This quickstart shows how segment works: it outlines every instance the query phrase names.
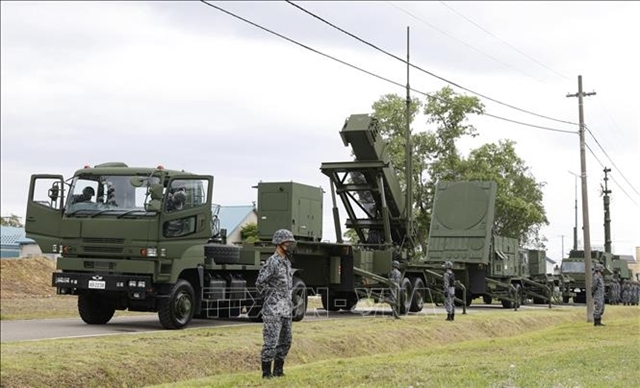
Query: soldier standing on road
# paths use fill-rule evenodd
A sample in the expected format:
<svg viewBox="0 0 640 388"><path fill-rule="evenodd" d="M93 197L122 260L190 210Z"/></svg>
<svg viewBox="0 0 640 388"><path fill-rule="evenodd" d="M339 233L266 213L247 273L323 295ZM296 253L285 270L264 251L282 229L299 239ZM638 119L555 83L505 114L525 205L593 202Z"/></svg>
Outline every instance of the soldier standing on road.
<svg viewBox="0 0 640 388"><path fill-rule="evenodd" d="M454 299L455 293L455 276L452 270L454 264L450 261L447 261L444 265L445 269L444 278L444 303L447 314L446 321L454 321L455 311Z"/></svg>
<svg viewBox="0 0 640 388"><path fill-rule="evenodd" d="M631 287L628 279L625 279L622 288L622 301L625 306L630 304L630 299Z"/></svg>
<svg viewBox="0 0 640 388"><path fill-rule="evenodd" d="M397 310L399 301L398 299L399 295L401 279L402 275L399 269L400 265L399 261L393 259L392 265L392 269L389 275L389 278L393 284L393 286L391 289L391 297L392 303L391 305L393 314L395 319L400 319L399 315Z"/></svg>
<svg viewBox="0 0 640 388"><path fill-rule="evenodd" d="M613 305L617 305L620 298L620 285L617 277L615 277L612 283L611 288L611 304Z"/></svg>
<svg viewBox="0 0 640 388"><path fill-rule="evenodd" d="M263 331L263 337L264 343L261 354L262 368L262 378L269 378L276 376L284 376L283 370L284 362L292 343L292 276L290 259L296 246L296 242L292 232L286 229L280 229L275 232L271 241L276 247L276 251L266 262L260 271L255 284L263 299L262 316L264 324ZM273 361L273 375L270 369Z"/></svg>
<svg viewBox="0 0 640 388"><path fill-rule="evenodd" d="M594 301L594 310L593 314L594 322L594 326L606 326L601 323L601 318L604 312L604 282L602 274L604 270L604 266L601 264L596 264L592 284L591 290Z"/></svg>

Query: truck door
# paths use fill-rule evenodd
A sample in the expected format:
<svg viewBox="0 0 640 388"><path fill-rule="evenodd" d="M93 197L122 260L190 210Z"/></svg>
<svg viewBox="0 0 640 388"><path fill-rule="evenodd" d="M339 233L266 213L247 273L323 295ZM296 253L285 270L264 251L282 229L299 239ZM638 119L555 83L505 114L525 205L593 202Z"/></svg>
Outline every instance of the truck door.
<svg viewBox="0 0 640 388"><path fill-rule="evenodd" d="M64 183L62 175L49 175L42 174L31 176L26 218L25 225L26 237L31 238L39 245L42 253L56 253L53 248L54 245L58 245L60 241L59 233L62 216L64 200Z"/></svg>
<svg viewBox="0 0 640 388"><path fill-rule="evenodd" d="M209 176L184 175L172 177L167 186L162 212L161 229L161 239L166 241L177 240L207 240L212 236L211 223L211 206L213 182L213 177Z"/></svg>

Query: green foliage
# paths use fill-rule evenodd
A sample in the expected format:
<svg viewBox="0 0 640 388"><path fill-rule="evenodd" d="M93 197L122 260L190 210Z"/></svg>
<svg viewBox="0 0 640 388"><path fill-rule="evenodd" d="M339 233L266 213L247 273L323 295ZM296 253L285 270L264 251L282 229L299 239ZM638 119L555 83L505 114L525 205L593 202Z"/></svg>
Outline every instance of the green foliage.
<svg viewBox="0 0 640 388"><path fill-rule="evenodd" d="M357 234L355 230L351 228L348 228L343 234L344 241L347 243L354 244L358 243L358 238Z"/></svg>
<svg viewBox="0 0 640 388"><path fill-rule="evenodd" d="M496 208L496 234L518 238L522 242L541 246L538 234L542 225L548 223L542 203L542 183L537 182L521 159L517 156L512 141L502 141L498 144L486 144L475 150L466 159L460 154L456 144L464 136L477 137L477 129L467 121L470 115L480 115L484 113L484 105L477 97L459 95L447 86L427 97L425 104L418 100L412 100L410 112L411 123L422 108L428 128L417 131L411 128L414 213L419 238L424 241L428 235L435 185L439 180L464 180L483 179L496 181L498 185L498 196ZM405 174L405 100L397 94L386 94L373 104L373 116L379 119L384 128L382 134L388 144L391 161L395 168L403 191L406 187Z"/></svg>
<svg viewBox="0 0 640 388"><path fill-rule="evenodd" d="M1 217L0 220L0 225L5 226L20 227L24 227L23 223L21 221L21 217L18 216L14 214L9 215L11 216Z"/></svg>
<svg viewBox="0 0 640 388"><path fill-rule="evenodd" d="M258 230L257 223L249 223L241 227L241 231L240 232L241 236L241 240L244 242L251 243L258 241Z"/></svg>

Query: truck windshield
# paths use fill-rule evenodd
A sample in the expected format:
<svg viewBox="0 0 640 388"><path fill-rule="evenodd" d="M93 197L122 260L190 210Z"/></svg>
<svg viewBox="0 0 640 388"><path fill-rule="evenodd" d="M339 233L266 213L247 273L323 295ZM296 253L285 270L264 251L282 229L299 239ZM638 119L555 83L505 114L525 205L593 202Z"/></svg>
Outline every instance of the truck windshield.
<svg viewBox="0 0 640 388"><path fill-rule="evenodd" d="M142 179L142 184L134 186L131 181L134 176L103 175L105 176L87 175L85 176L77 176L73 178L67 199L65 210L66 216L95 216L101 214L121 215L125 213L145 215L155 214L145 210L145 205L149 202L148 185L161 182L158 177L137 177Z"/></svg>
<svg viewBox="0 0 640 388"><path fill-rule="evenodd" d="M582 261L571 262L569 261L564 261L562 262L561 271L563 273L584 273L585 271L585 263Z"/></svg>

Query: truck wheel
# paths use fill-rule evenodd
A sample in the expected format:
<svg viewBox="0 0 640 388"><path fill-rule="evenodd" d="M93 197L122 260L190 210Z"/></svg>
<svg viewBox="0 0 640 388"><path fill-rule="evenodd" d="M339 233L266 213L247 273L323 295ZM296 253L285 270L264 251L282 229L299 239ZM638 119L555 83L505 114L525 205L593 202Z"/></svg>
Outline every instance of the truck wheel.
<svg viewBox="0 0 640 388"><path fill-rule="evenodd" d="M486 304L491 304L492 302L492 297L489 295L483 295L483 302Z"/></svg>
<svg viewBox="0 0 640 388"><path fill-rule="evenodd" d="M207 244L204 248L204 252L206 259L213 260L217 264L235 264L239 263L240 259L240 252L241 248L237 246L232 245L216 244Z"/></svg>
<svg viewBox="0 0 640 388"><path fill-rule="evenodd" d="M513 305L512 301L508 300L501 300L502 306L504 308L512 308L513 306Z"/></svg>
<svg viewBox="0 0 640 388"><path fill-rule="evenodd" d="M424 283L421 278L416 278L413 282L412 287L412 291L413 295L411 299L411 305L409 311L414 312L419 312L423 309L425 296Z"/></svg>
<svg viewBox="0 0 640 388"><path fill-rule="evenodd" d="M195 309L195 300L193 288L189 282L183 279L179 279L177 283L175 284L169 297L165 298L159 299L159 303L158 314L160 322L165 329L180 329L187 325L192 319Z"/></svg>
<svg viewBox="0 0 640 388"><path fill-rule="evenodd" d="M410 309L412 301L411 294L411 282L407 277L402 280L401 286L399 291L400 301L400 309L399 313L403 315L408 313Z"/></svg>
<svg viewBox="0 0 640 388"><path fill-rule="evenodd" d="M570 298L566 296L563 296L562 299L563 303L567 304L568 303L569 303Z"/></svg>
<svg viewBox="0 0 640 388"><path fill-rule="evenodd" d="M115 312L115 308L110 304L107 298L94 293L81 293L78 297L78 310L80 316L85 323L98 325L105 324L112 318Z"/></svg>
<svg viewBox="0 0 640 388"><path fill-rule="evenodd" d="M307 307L308 297L306 290L306 285L302 280L298 278L294 278L292 290L292 302L293 306L292 315L292 320L295 322L301 321L304 317L306 312Z"/></svg>

